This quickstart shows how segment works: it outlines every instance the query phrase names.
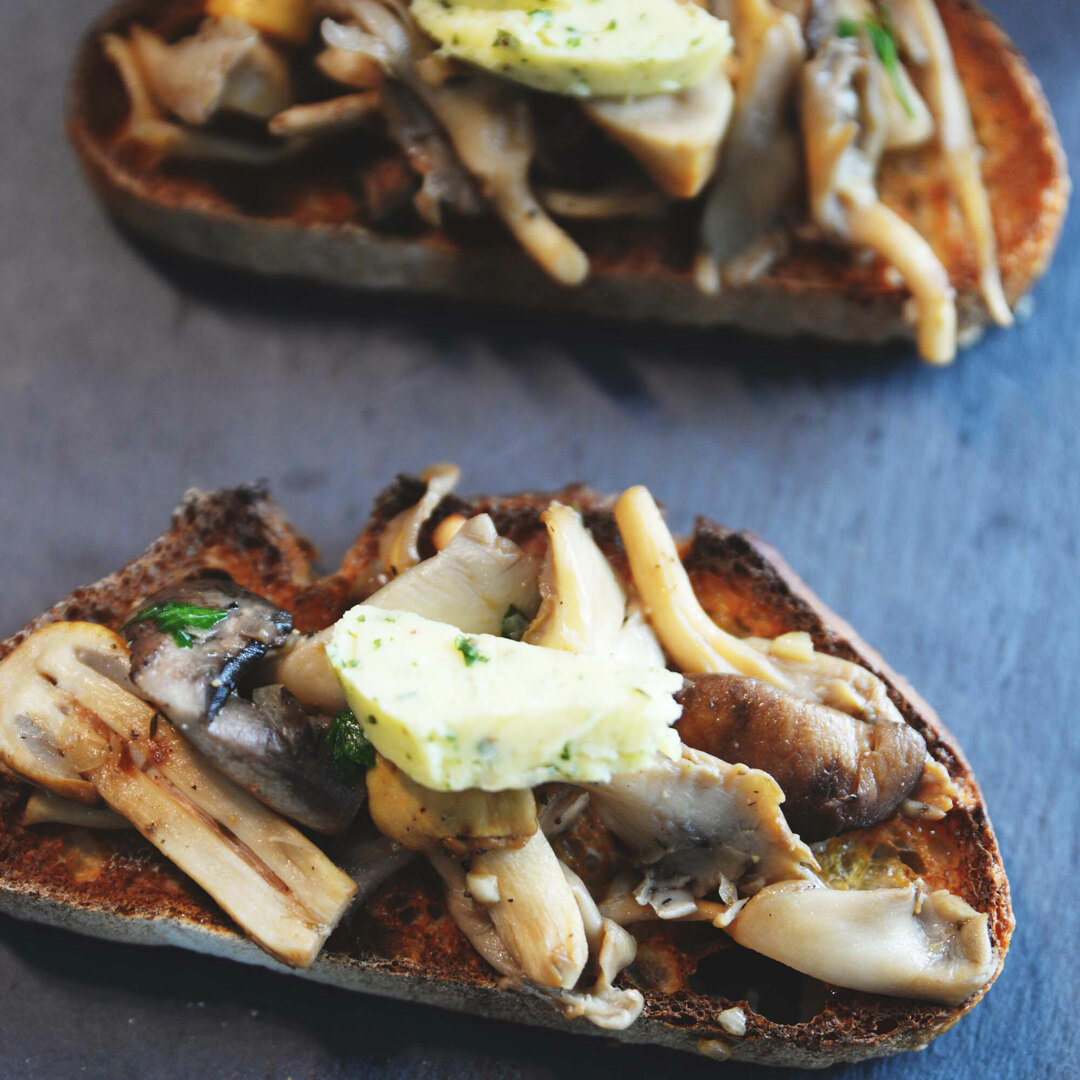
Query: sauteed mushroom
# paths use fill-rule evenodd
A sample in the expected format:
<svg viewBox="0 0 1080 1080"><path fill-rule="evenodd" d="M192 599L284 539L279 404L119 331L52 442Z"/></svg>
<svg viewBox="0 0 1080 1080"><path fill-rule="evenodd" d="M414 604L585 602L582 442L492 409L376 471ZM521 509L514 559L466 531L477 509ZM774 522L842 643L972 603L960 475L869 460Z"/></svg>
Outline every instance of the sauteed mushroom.
<svg viewBox="0 0 1080 1080"><path fill-rule="evenodd" d="M290 614L230 582L213 579L194 579L161 591L124 628L132 651L131 678L136 687L173 722L181 733L225 775L285 816L319 831L336 832L348 827L363 799L363 788L343 783L332 763L325 736L330 718L308 714L291 692L280 686L259 687L249 698L240 695L243 684L269 649L283 646L292 629Z"/></svg>
<svg viewBox="0 0 1080 1080"><path fill-rule="evenodd" d="M796 697L759 680L738 675L698 675L678 697L685 709L677 727L686 743L729 762L739 762L769 773L780 785L786 798L782 811L793 829L806 841L820 840L847 830L869 826L891 817L919 783L926 759L926 746L920 734L904 722L886 718L870 724L835 709Z"/></svg>

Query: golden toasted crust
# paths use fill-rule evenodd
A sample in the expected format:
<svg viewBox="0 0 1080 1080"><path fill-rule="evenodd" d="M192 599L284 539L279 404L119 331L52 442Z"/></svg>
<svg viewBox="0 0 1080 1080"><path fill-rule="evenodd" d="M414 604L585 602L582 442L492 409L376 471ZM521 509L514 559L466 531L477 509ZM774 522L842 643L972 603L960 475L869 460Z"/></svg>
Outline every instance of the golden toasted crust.
<svg viewBox="0 0 1080 1080"><path fill-rule="evenodd" d="M787 258L755 284L704 297L691 280L695 225L685 213L632 227L590 225L579 231L594 270L584 287L564 290L550 281L498 231L487 227L465 238L433 232L403 238L363 228L356 179L328 152L265 171L166 165L117 140L126 116L126 101L116 73L101 53L100 36L139 20L172 35L192 26L202 6L195 0L123 0L89 32L78 54L69 97L68 131L95 189L117 217L137 231L186 254L272 276L301 278L337 286L429 292L451 297L701 325L726 324L770 334L809 334L867 343L914 336L903 310L908 295L880 261L867 263L821 243L799 243ZM1048 265L1063 222L1069 191L1065 159L1052 117L1034 75L990 16L969 0L938 0L985 153L984 174L996 227L1006 294L1012 303L1027 293ZM958 285L961 326L970 330L989 318L976 287L976 264L967 231L949 191L938 149L932 147L891 156L882 168L881 195L926 235Z"/></svg>
<svg viewBox="0 0 1080 1080"><path fill-rule="evenodd" d="M627 975L646 995L645 1017L618 1038L772 1064L820 1066L916 1048L956 1022L982 994L955 1008L858 993L815 982L734 945L724 935L703 924L663 924L641 928L638 958ZM755 538L700 521L684 549L686 564L703 605L723 624L742 633L769 634L805 629L823 651L858 660L882 676L904 718L924 734L933 756L944 764L961 790L960 805L935 827L891 822L847 839L871 849L887 843L906 851L930 887L947 887L990 916L990 934L1003 960L1013 926L1007 881L979 790L958 747L930 708L846 625L817 600L774 552ZM238 932L210 899L138 837L59 826L24 828L19 816L28 791L14 780L0 781L0 911L110 939L182 946L251 963L274 964ZM169 531L125 569L63 601L0 646L3 657L32 629L55 619L84 618L117 626L139 600L160 586L199 569L224 570L285 606L304 606L311 628L327 624L346 606L376 586L376 540L388 520L419 497L424 485L414 478L401 477L379 497L375 512L337 573L321 581L310 580L311 550L260 488L185 496ZM563 1022L547 1003L497 989L495 974L482 962L446 913L439 881L426 865L416 864L377 891L365 909L332 937L322 957L302 976L359 990L595 1035L584 1021ZM552 497L578 506L603 549L619 564L623 558L609 500L578 484L555 493L443 500L421 535L421 553L431 553L431 530L448 514L490 512L501 532L527 547L542 544L541 513ZM610 842L588 813L559 841L560 853L589 880L588 852ZM718 1025L717 1013L737 1005L747 1014L747 1034L735 1039Z"/></svg>

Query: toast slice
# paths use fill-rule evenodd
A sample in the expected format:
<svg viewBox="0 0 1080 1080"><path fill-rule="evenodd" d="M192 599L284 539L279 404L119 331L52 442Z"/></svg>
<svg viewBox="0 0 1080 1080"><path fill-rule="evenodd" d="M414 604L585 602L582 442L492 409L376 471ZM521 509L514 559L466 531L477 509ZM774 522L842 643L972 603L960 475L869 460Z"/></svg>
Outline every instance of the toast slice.
<svg viewBox="0 0 1080 1080"><path fill-rule="evenodd" d="M705 296L694 282L697 221L680 207L656 221L588 223L579 236L594 269L588 281L577 289L560 286L547 277L495 226L474 225L468 234L429 228L394 234L363 226L358 168L331 148L267 169L164 163L121 140L129 106L115 68L103 55L101 37L139 23L173 37L194 27L203 6L196 0L123 0L91 27L78 52L68 98L68 132L93 187L115 217L141 235L190 256L273 277L300 279L331 286L430 293L452 298L702 326L726 324L758 333L817 336L867 344L914 337L904 310L911 296L881 259L868 261L820 241L796 241L790 253L754 282ZM1065 160L1053 119L1035 76L992 18L971 0L938 0L985 158L983 162L1006 298L1014 306L1047 268L1062 225L1070 189ZM882 200L926 236L956 288L961 342L990 320L979 291L976 253L949 187L942 156L934 143L886 157L878 184Z"/></svg>
<svg viewBox="0 0 1080 1080"><path fill-rule="evenodd" d="M643 1017L616 1038L760 1063L817 1067L922 1047L972 1008L986 988L957 1008L846 990L800 975L739 946L706 923L642 923L636 961L623 976L646 997ZM1013 928L1009 889L992 828L975 779L955 741L930 707L800 581L770 547L753 537L700 520L681 550L697 596L719 624L740 634L774 635L791 630L807 631L820 651L860 662L882 678L903 718L923 734L932 757L946 768L959 792L954 809L933 826L899 818L843 837L827 854L841 879L859 874L860 856L888 846L932 888L947 888L987 915L1000 970ZM176 946L286 971L237 930L215 903L137 835L61 825L26 827L20 815L29 791L20 781L0 778L0 910L14 916L120 942ZM337 573L316 581L311 572L312 551L261 487L185 495L167 532L124 569L66 598L0 646L2 659L30 632L56 620L90 620L118 628L139 599L200 569L225 570L243 585L295 610L305 630L327 625L378 585L378 537L393 516L416 502L425 486L413 477L401 477L379 497L374 514ZM597 1032L584 1021L565 1021L544 1000L504 990L446 912L441 881L422 860L389 880L356 916L336 931L316 963L296 975L345 988L581 1033ZM446 495L421 531L420 555L433 554L432 533L448 515L490 512L499 531L528 549L544 543L540 515L552 498L578 506L598 543L616 563L624 559L609 500L575 485L558 493L465 499ZM590 838L588 813L559 841L567 857ZM718 1018L724 1009L741 1009L746 1031L737 1037Z"/></svg>

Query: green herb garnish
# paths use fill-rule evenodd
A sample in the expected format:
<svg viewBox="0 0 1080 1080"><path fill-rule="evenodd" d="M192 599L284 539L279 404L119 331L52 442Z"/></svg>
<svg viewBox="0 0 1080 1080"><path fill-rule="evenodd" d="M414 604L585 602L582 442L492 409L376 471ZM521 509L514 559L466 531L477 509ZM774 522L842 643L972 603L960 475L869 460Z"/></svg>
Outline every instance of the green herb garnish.
<svg viewBox="0 0 1080 1080"><path fill-rule="evenodd" d="M466 666L470 667L479 662L488 662L489 658L481 654L473 642L463 635L459 635L455 641L455 647L463 656Z"/></svg>
<svg viewBox="0 0 1080 1080"><path fill-rule="evenodd" d="M915 112L901 77L899 54L890 14L885 10L881 19L867 18L861 24L850 18L841 18L836 25L836 35L843 38L856 37L861 27L865 29L877 56L890 78L897 96L909 117L915 117Z"/></svg>
<svg viewBox="0 0 1080 1080"><path fill-rule="evenodd" d="M520 44L516 35L505 29L497 29L493 43L493 47L498 48L518 48Z"/></svg>
<svg viewBox="0 0 1080 1080"><path fill-rule="evenodd" d="M357 717L350 709L345 709L335 716L327 733L326 737L331 758L342 781L348 784L355 784L358 768L369 768L375 765L375 749L366 736Z"/></svg>
<svg viewBox="0 0 1080 1080"><path fill-rule="evenodd" d="M515 641L521 641L530 621L524 612L511 603L503 615L501 636Z"/></svg>
<svg viewBox="0 0 1080 1080"><path fill-rule="evenodd" d="M136 614L124 626L128 626L147 621L153 621L160 632L170 634L179 648L191 648L195 642L188 630L210 630L225 618L229 612L225 610L205 608L174 602L167 602L153 605Z"/></svg>

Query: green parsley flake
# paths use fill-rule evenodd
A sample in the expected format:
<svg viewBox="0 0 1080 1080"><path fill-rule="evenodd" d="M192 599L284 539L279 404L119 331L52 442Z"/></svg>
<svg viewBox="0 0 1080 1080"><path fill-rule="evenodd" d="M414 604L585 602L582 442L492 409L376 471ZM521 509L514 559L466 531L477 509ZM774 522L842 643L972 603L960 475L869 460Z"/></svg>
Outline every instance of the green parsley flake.
<svg viewBox="0 0 1080 1080"><path fill-rule="evenodd" d="M126 623L124 627L147 621L153 621L160 632L170 634L178 647L187 649L193 646L194 640L188 630L210 630L228 616L228 610L212 609L174 602L168 602L153 605L139 612Z"/></svg>
<svg viewBox="0 0 1080 1080"><path fill-rule="evenodd" d="M888 74L898 98L906 113L911 117L915 117L915 111L902 80L898 48L890 14L883 8L883 19L866 18L861 24L848 17L839 19L835 30L838 37L849 38L858 36L860 27L865 30L877 57Z"/></svg>
<svg viewBox="0 0 1080 1080"><path fill-rule="evenodd" d="M359 768L369 768L375 765L375 749L365 735L358 719L350 709L345 709L335 716L327 733L326 737L331 758L342 781L347 784L356 784Z"/></svg>
<svg viewBox="0 0 1080 1080"><path fill-rule="evenodd" d="M463 635L459 635L455 641L455 647L463 656L466 666L470 667L479 662L487 663L490 659L480 653L473 642Z"/></svg>

